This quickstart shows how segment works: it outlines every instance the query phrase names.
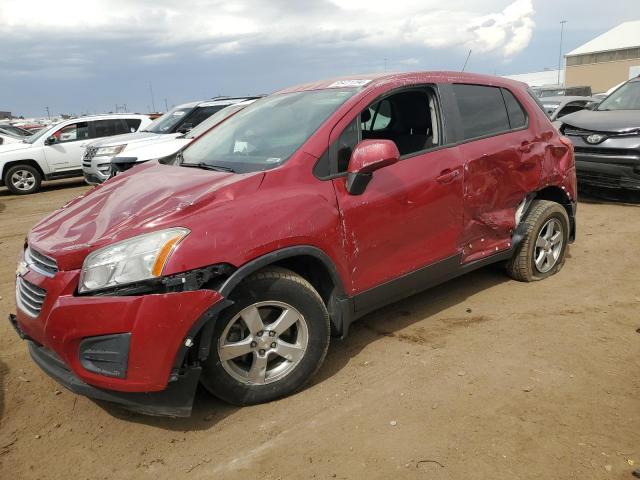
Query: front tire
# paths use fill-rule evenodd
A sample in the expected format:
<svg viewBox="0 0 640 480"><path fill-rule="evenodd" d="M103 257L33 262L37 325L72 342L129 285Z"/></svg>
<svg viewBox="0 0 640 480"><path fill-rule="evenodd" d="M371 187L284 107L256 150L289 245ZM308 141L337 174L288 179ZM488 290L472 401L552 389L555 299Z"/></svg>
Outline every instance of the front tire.
<svg viewBox="0 0 640 480"><path fill-rule="evenodd" d="M252 275L243 281L231 295L235 303L221 314L215 325L210 357L204 362L201 380L206 389L222 400L235 405L248 405L268 402L288 395L300 389L319 369L325 357L329 345L330 333L329 314L320 296L310 283L290 270L277 267L272 267Z"/></svg>
<svg viewBox="0 0 640 480"><path fill-rule="evenodd" d="M19 165L14 165L7 169L4 176L3 181L6 187L13 193L17 195L25 195L34 193L39 191L42 181L42 177L39 171L33 166L26 164L17 164Z"/></svg>
<svg viewBox="0 0 640 480"><path fill-rule="evenodd" d="M525 232L524 237L507 265L507 273L516 280L524 282L529 282L542 280L558 272L564 264L570 231L568 215L564 207L556 202L544 200L536 200L532 204L526 216L522 221L525 225Z"/></svg>

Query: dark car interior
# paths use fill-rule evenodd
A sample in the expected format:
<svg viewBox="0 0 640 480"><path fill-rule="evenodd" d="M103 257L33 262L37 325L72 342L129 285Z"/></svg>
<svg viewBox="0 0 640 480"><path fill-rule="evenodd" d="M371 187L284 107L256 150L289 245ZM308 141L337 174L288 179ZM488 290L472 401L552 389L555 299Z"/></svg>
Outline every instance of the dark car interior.
<svg viewBox="0 0 640 480"><path fill-rule="evenodd" d="M397 146L399 151L402 156L428 149L438 144L437 131L437 123L435 115L435 106L432 96L425 90L413 90L395 94L372 105L361 114L362 130L362 139L385 139L392 140Z"/></svg>

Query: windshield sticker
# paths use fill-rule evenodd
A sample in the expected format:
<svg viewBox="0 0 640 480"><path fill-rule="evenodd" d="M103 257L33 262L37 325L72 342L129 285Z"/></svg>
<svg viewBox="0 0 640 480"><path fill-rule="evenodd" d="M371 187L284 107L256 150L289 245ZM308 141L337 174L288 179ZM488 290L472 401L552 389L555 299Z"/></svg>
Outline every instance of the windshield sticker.
<svg viewBox="0 0 640 480"><path fill-rule="evenodd" d="M337 81L328 86L328 88L334 88L355 87L361 87L366 85L372 81L369 79L363 79L361 80L343 80Z"/></svg>
<svg viewBox="0 0 640 480"><path fill-rule="evenodd" d="M171 114L174 116L178 116L178 117L186 115L184 111L176 111Z"/></svg>
<svg viewBox="0 0 640 480"><path fill-rule="evenodd" d="M281 158L270 157L265 160L267 164L268 163L277 163L281 161Z"/></svg>

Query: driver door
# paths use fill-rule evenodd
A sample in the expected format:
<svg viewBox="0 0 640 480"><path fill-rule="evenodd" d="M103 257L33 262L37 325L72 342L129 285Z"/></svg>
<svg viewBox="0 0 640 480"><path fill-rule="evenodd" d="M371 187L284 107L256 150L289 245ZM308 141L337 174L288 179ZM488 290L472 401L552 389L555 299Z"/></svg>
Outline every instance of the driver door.
<svg viewBox="0 0 640 480"><path fill-rule="evenodd" d="M47 163L52 172L57 172L81 168L81 159L85 148L91 137L89 130L89 122L77 122L62 127L52 135L56 140L54 144L46 145L46 138L43 149Z"/></svg>
<svg viewBox="0 0 640 480"><path fill-rule="evenodd" d="M338 166L345 169L353 147L362 139L390 139L398 145L401 156L399 162L375 172L365 191L360 195L351 195L346 188L346 179L341 177L333 179L341 216L352 277L352 295L368 291L366 296L356 296L356 310L368 310L379 297L388 299L394 296L395 285L402 288L408 284L394 280L416 278L416 285L422 282L419 271L443 261L442 268L459 263L458 249L462 226L463 205L462 186L462 160L457 147L446 148L442 134L439 108L433 89L424 89L398 93L369 107L339 134L329 150Z"/></svg>

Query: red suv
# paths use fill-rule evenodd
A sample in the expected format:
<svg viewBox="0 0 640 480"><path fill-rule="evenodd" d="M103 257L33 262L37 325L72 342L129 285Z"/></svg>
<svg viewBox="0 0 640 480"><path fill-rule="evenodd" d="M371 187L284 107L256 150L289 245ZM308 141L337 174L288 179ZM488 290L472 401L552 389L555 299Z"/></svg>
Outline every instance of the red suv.
<svg viewBox="0 0 640 480"><path fill-rule="evenodd" d="M299 390L322 365L331 336L344 337L352 321L377 308L490 263L503 262L509 275L520 281L541 280L559 271L564 262L566 247L575 237L576 181L572 143L558 134L523 84L499 78L462 73L428 72L360 77L317 82L287 89L255 102L171 158L146 163L116 177L52 213L30 231L17 272L17 314L9 319L27 342L33 359L44 371L73 392L122 404L141 412L179 416L189 415L199 381L217 397L240 406L269 401Z"/></svg>

